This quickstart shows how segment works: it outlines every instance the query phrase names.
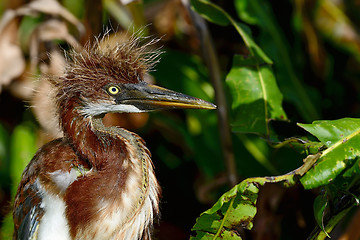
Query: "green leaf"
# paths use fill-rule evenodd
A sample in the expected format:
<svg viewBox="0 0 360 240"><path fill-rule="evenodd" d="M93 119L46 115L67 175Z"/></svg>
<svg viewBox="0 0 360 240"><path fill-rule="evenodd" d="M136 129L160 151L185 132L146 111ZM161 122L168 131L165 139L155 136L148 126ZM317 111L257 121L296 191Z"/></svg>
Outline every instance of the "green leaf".
<svg viewBox="0 0 360 240"><path fill-rule="evenodd" d="M307 239L310 240L323 240L328 239L329 234L340 221L347 215L351 209L350 207L331 217L325 227L324 225L324 230L319 227L319 229L315 229Z"/></svg>
<svg viewBox="0 0 360 240"><path fill-rule="evenodd" d="M234 26L236 30L242 38L245 44L249 50L251 55L256 57L269 64L272 64L272 60L262 51L254 41L251 36L250 30L247 26L236 21L226 12L221 8L215 4L212 3L206 0L191 0L192 8L197 12L203 17L209 21L223 26L230 25L230 24Z"/></svg>
<svg viewBox="0 0 360 240"><path fill-rule="evenodd" d="M262 22L254 11L253 6L256 1L252 1L242 0L241 1L235 0L234 2L235 8L240 19L249 24L256 25L258 25L262 23Z"/></svg>
<svg viewBox="0 0 360 240"><path fill-rule="evenodd" d="M319 114L310 93L309 88L305 86L301 79L300 73L296 72L294 65L293 46L290 45L284 34L284 30L280 28L280 25L277 21L269 2L260 0L236 0L234 2L239 18L249 24L257 24L261 29L260 35L258 41L264 51L275 62L274 69L277 74L276 78L286 99L292 102L297 108L304 118L308 121L315 119L319 119Z"/></svg>
<svg viewBox="0 0 360 240"><path fill-rule="evenodd" d="M352 165L348 164L345 170L338 174L332 182L324 187L325 193L317 197L314 202L314 215L319 228L312 232L311 236L307 239L317 239L317 240L330 238L329 234L333 229L346 215L351 209L358 206L359 202L358 198L359 194L359 190L360 168L359 169L360 158L357 157L355 161L351 161Z"/></svg>
<svg viewBox="0 0 360 240"><path fill-rule="evenodd" d="M259 190L258 185L253 182L245 180L220 197L213 207L201 214L192 230L196 232L195 236L191 237L191 239L217 239L226 236L231 236L231 239L241 239L237 233L236 228L239 227L250 229L252 228L252 221L256 213L256 208L255 206Z"/></svg>
<svg viewBox="0 0 360 240"><path fill-rule="evenodd" d="M192 7L203 17L207 20L214 23L222 26L226 26L230 24L230 22L227 13L223 11L224 10L207 0L191 0Z"/></svg>
<svg viewBox="0 0 360 240"><path fill-rule="evenodd" d="M348 138L351 138L354 134L358 134L360 130L360 119L348 118L344 118L337 120L329 120L315 121L311 124L297 124L301 127L315 136L324 144L328 147L330 147L340 141L346 142Z"/></svg>
<svg viewBox="0 0 360 240"><path fill-rule="evenodd" d="M314 202L313 209L314 207L314 216L316 221L318 225L324 232L329 237L330 237L326 231L324 225L324 214L328 204L326 197L322 195L319 196L318 195Z"/></svg>
<svg viewBox="0 0 360 240"><path fill-rule="evenodd" d="M269 125L269 119L286 119L286 115L282 107L282 95L277 86L272 70L270 66L259 61L259 59L253 57L245 58L235 54L232 68L227 76L226 81L231 93L232 99L232 107L234 118L232 125L232 130L239 132L245 132L260 133L268 136L270 134Z"/></svg>
<svg viewBox="0 0 360 240"><path fill-rule="evenodd" d="M314 188L325 185L331 182L345 169L353 165L356 158L360 156L360 119L345 118L343 119L328 121L329 120L320 121L316 121L311 124L300 124L298 125L308 131L319 139L324 144L329 148L323 151L321 157L317 162L300 180L303 185L306 189Z"/></svg>
<svg viewBox="0 0 360 240"><path fill-rule="evenodd" d="M343 178L347 179L350 178L358 180L360 177L360 158L358 158L356 162L354 162L353 166L350 167L345 170L343 174L342 173ZM354 183L349 183L346 185L347 189L351 187L353 184ZM341 186L344 187L344 182L340 182Z"/></svg>
<svg viewBox="0 0 360 240"><path fill-rule="evenodd" d="M271 177L266 177L250 178L243 181L221 196L213 206L213 207L202 213L191 230L196 233L191 238L192 240L199 239L228 239L225 237L230 237L229 239L242 239L239 235L238 228L244 228L250 230L253 226L253 219L257 211L256 206L256 202L258 197L259 187L264 185L266 183L285 182L289 186L294 184L294 174L288 174L284 175Z"/></svg>
<svg viewBox="0 0 360 240"><path fill-rule="evenodd" d="M341 220L345 218L352 209L358 208L359 204L360 189L359 180L360 179L359 172L360 171L359 167L360 157L354 163L354 164L345 171L337 176L333 183L326 185L324 189L326 190L325 194L316 198L314 204L314 210L315 218L318 224L318 228L315 229L307 239L321 240L330 238L329 234Z"/></svg>

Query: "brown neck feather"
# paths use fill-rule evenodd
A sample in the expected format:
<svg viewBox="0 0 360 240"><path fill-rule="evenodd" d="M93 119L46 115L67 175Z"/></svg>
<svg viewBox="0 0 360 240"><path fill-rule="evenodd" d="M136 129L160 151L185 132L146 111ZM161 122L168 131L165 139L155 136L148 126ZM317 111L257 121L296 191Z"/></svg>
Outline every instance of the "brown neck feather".
<svg viewBox="0 0 360 240"><path fill-rule="evenodd" d="M128 153L125 144L116 136L97 131L93 124L92 117L82 115L80 111L81 105L75 100L69 99L63 107L67 111L63 111L60 115L61 124L64 132L64 136L72 143L74 149L80 157L89 162L94 169L100 170L109 165L122 166L118 163L127 157Z"/></svg>
<svg viewBox="0 0 360 240"><path fill-rule="evenodd" d="M149 195L149 173L152 177L152 185L150 188L153 193L156 204L150 206L157 213L158 187L156 180L153 175L152 165L149 152L145 146L143 140L135 134L123 129L115 127L105 127L102 122L101 118L83 116L80 109L81 105L70 98L64 105L66 110L60 114L60 118L65 137L69 140L77 155L90 163L92 170L90 174L87 178L80 178L69 187L68 192L65 197L65 201L69 201L75 206L83 206L82 212L72 207L67 207L67 215L71 226L70 233L75 238L79 232L83 232L82 226L87 226L90 224L98 225L102 215L102 211L109 211L110 217L112 212L122 208L124 219L120 224L124 224L132 219L140 213L140 209L144 206L145 197ZM124 194L131 194L130 208L125 206L126 202L121 196ZM99 207L100 199L105 199L109 206L100 211ZM141 229L139 234L145 229Z"/></svg>

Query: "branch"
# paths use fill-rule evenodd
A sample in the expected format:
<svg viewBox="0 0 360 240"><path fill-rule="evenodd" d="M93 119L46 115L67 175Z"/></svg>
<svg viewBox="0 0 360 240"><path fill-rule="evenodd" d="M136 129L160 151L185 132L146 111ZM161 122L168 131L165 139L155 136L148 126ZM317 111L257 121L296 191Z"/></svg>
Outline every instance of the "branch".
<svg viewBox="0 0 360 240"><path fill-rule="evenodd" d="M215 100L217 105L218 125L222 149L224 160L226 166L229 184L232 186L236 185L238 181L235 160L231 135L228 115L228 111L224 89L223 85L223 81L221 77L220 67L218 62L218 58L216 54L214 46L207 26L204 19L191 9L190 4L188 0L182 0L183 5L186 7L195 26L200 40L204 60L206 64L209 71L209 75L212 83L215 90Z"/></svg>

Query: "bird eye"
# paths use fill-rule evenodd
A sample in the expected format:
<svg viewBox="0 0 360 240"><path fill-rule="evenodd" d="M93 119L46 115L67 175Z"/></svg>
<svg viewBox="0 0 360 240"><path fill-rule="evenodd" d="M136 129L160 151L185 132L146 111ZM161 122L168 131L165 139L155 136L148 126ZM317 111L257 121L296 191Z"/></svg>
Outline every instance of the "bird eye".
<svg viewBox="0 0 360 240"><path fill-rule="evenodd" d="M108 89L108 93L112 95L115 95L119 93L120 91L120 89L116 86L109 86Z"/></svg>

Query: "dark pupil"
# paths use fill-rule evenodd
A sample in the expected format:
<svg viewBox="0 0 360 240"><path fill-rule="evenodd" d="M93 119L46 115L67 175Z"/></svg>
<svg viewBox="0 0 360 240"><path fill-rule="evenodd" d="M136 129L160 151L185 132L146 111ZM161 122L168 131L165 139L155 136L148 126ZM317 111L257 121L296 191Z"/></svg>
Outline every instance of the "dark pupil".
<svg viewBox="0 0 360 240"><path fill-rule="evenodd" d="M114 87L112 87L111 89L111 93L112 91L113 93L117 91L118 90Z"/></svg>

